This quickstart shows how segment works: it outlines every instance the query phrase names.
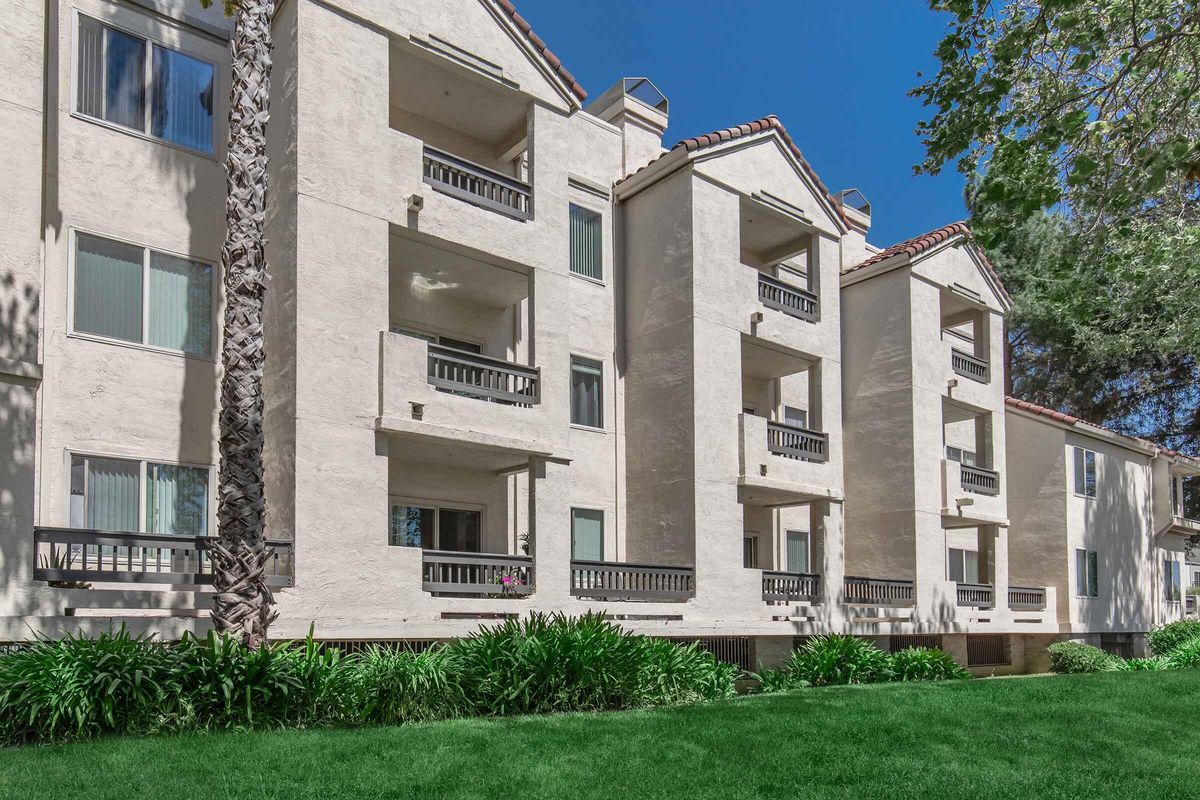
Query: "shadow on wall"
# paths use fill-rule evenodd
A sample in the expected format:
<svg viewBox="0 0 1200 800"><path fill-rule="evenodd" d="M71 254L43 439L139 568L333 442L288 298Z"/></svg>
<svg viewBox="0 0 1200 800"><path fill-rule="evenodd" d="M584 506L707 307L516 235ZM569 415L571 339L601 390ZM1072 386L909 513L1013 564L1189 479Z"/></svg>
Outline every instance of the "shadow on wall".
<svg viewBox="0 0 1200 800"><path fill-rule="evenodd" d="M1098 555L1098 597L1078 599L1075 582L1066 587L1072 602L1080 609L1079 620L1091 630L1111 629L1116 631L1147 630L1154 622L1153 610L1161 595L1161 557L1152 531L1149 485L1138 487L1127 469L1115 470L1112 465L1125 463L1122 456L1096 448L1107 469L1102 471L1097 482L1097 497L1085 501L1083 548L1096 551ZM1077 556L1073 552L1069 554L1069 563L1073 569ZM1080 501L1068 494L1069 500Z"/></svg>

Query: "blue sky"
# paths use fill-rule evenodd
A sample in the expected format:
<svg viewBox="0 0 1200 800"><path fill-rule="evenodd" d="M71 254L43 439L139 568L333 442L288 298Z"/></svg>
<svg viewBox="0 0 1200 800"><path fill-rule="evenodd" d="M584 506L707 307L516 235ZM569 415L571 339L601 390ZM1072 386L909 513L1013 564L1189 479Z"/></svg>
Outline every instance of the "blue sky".
<svg viewBox="0 0 1200 800"><path fill-rule="evenodd" d="M912 167L924 154L913 127L926 110L905 92L919 82L917 71L930 75L938 64L932 54L949 18L929 10L926 0L790 0L515 0L515 6L593 97L623 76L649 76L672 103L665 144L774 113L779 116L802 151L832 191L857 185L873 205L872 243L885 246L963 218L962 178L952 169L934 177L912 175Z"/></svg>

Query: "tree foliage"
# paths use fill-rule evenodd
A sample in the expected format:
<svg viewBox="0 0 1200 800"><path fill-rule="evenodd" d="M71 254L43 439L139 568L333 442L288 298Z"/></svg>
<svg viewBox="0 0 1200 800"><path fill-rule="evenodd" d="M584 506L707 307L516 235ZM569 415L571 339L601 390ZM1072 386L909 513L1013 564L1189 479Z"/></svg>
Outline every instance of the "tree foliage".
<svg viewBox="0 0 1200 800"><path fill-rule="evenodd" d="M931 8L954 15L936 54L941 63L937 74L911 92L935 112L917 127L928 152L917 172L935 173L953 162L968 178L968 201L974 233L993 259L1014 298L1011 336L1014 391L1022 396L1179 447L1200 445L1199 353L1200 349L1200 98L1200 9L1190 0L931 0Z"/></svg>

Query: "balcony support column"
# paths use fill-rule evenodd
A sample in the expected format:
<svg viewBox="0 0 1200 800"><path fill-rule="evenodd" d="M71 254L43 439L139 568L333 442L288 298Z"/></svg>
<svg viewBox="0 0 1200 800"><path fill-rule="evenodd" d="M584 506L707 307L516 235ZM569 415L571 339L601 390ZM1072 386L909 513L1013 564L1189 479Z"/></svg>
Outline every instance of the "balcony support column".
<svg viewBox="0 0 1200 800"><path fill-rule="evenodd" d="M539 606L564 607L569 604L571 541L570 498L567 465L540 459L531 459L529 468L528 515L529 553L534 557L535 591Z"/></svg>
<svg viewBox="0 0 1200 800"><path fill-rule="evenodd" d="M811 504L812 556L810 569L820 573L820 591L821 602L819 614L824 622L830 626L830 630L840 630L845 622L845 611L843 602L845 567L843 542L844 532L844 510L842 501L824 500Z"/></svg>
<svg viewBox="0 0 1200 800"><path fill-rule="evenodd" d="M1009 614L1009 585L1008 526L990 526L987 530L990 535L990 545L992 554L989 579L993 587L994 595L995 611L1006 616Z"/></svg>

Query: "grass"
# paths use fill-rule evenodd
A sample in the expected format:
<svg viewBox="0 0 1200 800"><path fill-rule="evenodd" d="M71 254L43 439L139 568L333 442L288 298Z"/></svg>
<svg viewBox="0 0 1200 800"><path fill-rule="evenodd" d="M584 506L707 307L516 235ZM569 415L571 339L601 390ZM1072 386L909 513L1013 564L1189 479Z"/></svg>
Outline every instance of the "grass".
<svg viewBox="0 0 1200 800"><path fill-rule="evenodd" d="M1200 671L1185 670L801 690L667 710L453 721L386 728L115 739L73 745L0 751L0 798L176 799L449 798L500 800L657 797L696 800L707 798L1039 798L1176 798L1195 795L1200 762L1191 733L1200 694Z"/></svg>

